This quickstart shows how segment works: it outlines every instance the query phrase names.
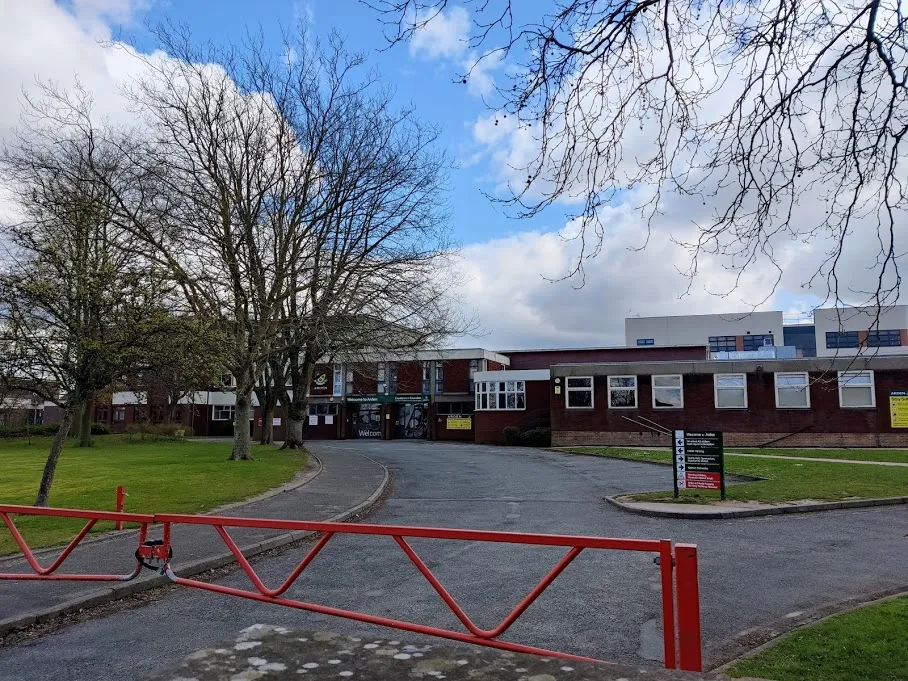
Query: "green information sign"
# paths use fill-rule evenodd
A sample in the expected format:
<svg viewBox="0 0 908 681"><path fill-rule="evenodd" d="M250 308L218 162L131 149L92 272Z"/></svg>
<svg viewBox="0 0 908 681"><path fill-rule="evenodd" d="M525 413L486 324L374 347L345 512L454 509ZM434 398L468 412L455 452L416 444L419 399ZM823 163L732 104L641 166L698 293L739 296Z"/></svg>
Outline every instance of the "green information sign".
<svg viewBox="0 0 908 681"><path fill-rule="evenodd" d="M429 395L358 395L356 396L349 396L345 398L347 403L356 404L395 403L424 403L429 401Z"/></svg>
<svg viewBox="0 0 908 681"><path fill-rule="evenodd" d="M673 438L674 496L678 498L679 490L686 489L720 490L721 498L725 500L723 433L716 431L688 431L676 430Z"/></svg>

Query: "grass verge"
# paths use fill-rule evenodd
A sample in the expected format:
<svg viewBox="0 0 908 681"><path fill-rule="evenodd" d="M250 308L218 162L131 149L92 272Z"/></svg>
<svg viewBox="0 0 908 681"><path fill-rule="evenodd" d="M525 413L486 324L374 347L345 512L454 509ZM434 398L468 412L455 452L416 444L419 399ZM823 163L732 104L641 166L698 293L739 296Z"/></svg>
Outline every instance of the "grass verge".
<svg viewBox="0 0 908 681"><path fill-rule="evenodd" d="M778 448L756 449L741 449L736 448L727 450L728 453L739 453L756 454L766 456L841 459L849 459L863 461L892 462L908 464L908 450L827 449L782 449Z"/></svg>
<svg viewBox="0 0 908 681"><path fill-rule="evenodd" d="M727 485L727 499L739 501L786 502L805 500L835 501L908 495L908 468L838 463L798 461L768 458L725 457L726 473L758 477L764 480L740 484ZM579 447L566 450L576 453L639 461L671 462L671 453L667 451L644 450L600 447ZM719 500L719 491L682 490L680 500L673 500L671 489L671 472L667 468L665 478L667 491L637 494L631 498L640 501L652 501L692 503L708 503Z"/></svg>
<svg viewBox="0 0 908 681"><path fill-rule="evenodd" d="M783 681L802 681L806 679L821 679L825 681L904 681L908 676L908 597L901 597L830 618L818 624L796 631L755 656L740 662L730 668L729 675L733 677L754 677Z"/></svg>
<svg viewBox="0 0 908 681"><path fill-rule="evenodd" d="M200 513L223 504L248 498L291 480L306 463L306 452L279 452L276 447L254 447L254 461L227 461L232 445L228 442L180 441L176 442L132 443L119 436L98 436L92 448L65 447L59 461L50 500L52 506L106 510L115 510L116 486L124 485L127 495L125 511L147 513L155 512ZM33 504L50 444L50 438L35 438L30 445L24 440L0 440L0 503ZM19 516L14 520L31 547L46 546L68 541L84 523L68 519ZM10 534L0 521L0 556L18 551ZM97 523L95 531L112 530L112 523Z"/></svg>

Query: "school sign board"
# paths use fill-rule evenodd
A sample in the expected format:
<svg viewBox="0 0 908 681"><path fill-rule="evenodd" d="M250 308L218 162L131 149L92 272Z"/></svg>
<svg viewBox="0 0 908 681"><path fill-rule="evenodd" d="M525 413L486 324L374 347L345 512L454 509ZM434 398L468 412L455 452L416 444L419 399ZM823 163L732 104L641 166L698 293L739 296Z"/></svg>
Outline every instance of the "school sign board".
<svg viewBox="0 0 908 681"><path fill-rule="evenodd" d="M890 391L889 400L891 423L891 428L908 428L908 391Z"/></svg>
<svg viewBox="0 0 908 681"><path fill-rule="evenodd" d="M673 438L674 496L677 497L680 489L719 490L723 500L725 496L723 437L722 432L712 431L693 431L675 430Z"/></svg>

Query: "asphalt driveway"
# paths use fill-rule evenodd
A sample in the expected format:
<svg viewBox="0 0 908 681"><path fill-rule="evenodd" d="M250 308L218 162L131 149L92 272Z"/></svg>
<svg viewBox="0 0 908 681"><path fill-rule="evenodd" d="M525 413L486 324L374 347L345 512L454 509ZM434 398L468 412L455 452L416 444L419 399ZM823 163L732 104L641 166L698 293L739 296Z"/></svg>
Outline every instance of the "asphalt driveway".
<svg viewBox="0 0 908 681"><path fill-rule="evenodd" d="M675 520L628 515L602 502L604 496L623 492L665 489L671 482L669 469L652 465L531 450L444 443L343 441L310 443L312 451L328 460L339 449L362 452L388 466L394 474L394 493L368 521L380 523L668 539L699 544L703 636L708 647L721 644L743 631L801 611L855 596L908 586L908 507L892 507L719 521ZM201 592L178 591L150 605L71 627L30 644L0 649L0 679L134 679L175 663L183 656L258 622L292 627L364 633L378 638L394 636L385 630L308 613ZM648 555L585 552L508 633L513 640L610 659L658 664L661 652L659 571ZM457 628L454 618L389 538L336 537L288 595L368 612ZM561 555L559 550L423 540L413 545L478 624L489 627L498 622ZM261 560L257 567L268 584L279 583L301 558L299 551ZM232 573L222 582L245 586L245 576Z"/></svg>

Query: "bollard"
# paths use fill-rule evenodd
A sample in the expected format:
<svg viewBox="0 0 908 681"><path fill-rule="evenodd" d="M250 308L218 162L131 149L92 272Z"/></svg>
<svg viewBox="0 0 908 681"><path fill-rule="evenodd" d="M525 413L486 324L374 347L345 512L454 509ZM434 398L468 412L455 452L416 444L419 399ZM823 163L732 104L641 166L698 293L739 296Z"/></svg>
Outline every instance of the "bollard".
<svg viewBox="0 0 908 681"><path fill-rule="evenodd" d="M125 491L123 486L118 486L116 496L116 511L120 513L124 512L125 500ZM116 523L116 530L123 530L123 522L119 519Z"/></svg>

